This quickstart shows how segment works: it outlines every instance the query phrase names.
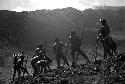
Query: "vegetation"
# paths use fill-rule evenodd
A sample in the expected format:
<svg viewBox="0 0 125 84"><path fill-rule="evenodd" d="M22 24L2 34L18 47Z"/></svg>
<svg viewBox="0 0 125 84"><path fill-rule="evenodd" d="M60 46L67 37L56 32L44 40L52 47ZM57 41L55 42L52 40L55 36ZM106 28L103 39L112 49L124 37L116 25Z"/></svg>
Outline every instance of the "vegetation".
<svg viewBox="0 0 125 84"><path fill-rule="evenodd" d="M0 69L0 73L1 77L0 79L5 80L11 80L12 74L12 55L15 53L19 53L19 51L24 50L22 51L31 50L26 53L30 53L29 57L30 56L37 45L37 44L41 43L45 44L45 39L47 43L47 53L48 55L52 55L52 51L51 46L55 37L56 36L60 36L62 41L65 42L68 38L69 34L72 29L76 30L78 35L80 36L81 35L81 31L84 27L85 31L83 38L83 44L85 47L85 51L88 56L92 60L95 47L96 38L97 30L100 26L99 19L104 17L107 21L111 29L111 34L118 46L119 52L124 51L125 39L124 40L125 32L125 18L125 7L97 7L94 9L87 9L83 11L80 11L74 8L69 7L69 8L58 9L50 10L43 10L29 11L18 12L5 10L1 10L0 13L0 58L1 56L0 62L3 63L4 67ZM101 47L99 47L99 49L98 53L101 58L103 53ZM31 70L30 63L28 63L28 70L32 72ZM84 76L86 77L85 79L89 78L89 76ZM99 74L96 78L100 78ZM91 80L94 77L90 77ZM123 50L121 51L121 47ZM94 83L92 80L91 83L93 82Z"/></svg>

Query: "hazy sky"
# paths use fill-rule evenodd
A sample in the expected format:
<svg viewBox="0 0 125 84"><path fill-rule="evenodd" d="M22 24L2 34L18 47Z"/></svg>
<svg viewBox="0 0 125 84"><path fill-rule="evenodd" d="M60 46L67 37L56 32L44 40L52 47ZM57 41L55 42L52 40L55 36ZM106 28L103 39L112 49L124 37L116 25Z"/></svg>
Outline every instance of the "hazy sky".
<svg viewBox="0 0 125 84"><path fill-rule="evenodd" d="M24 10L28 10L43 9L54 9L59 8L72 7L76 8L80 10L84 10L86 7L97 6L99 5L100 6L106 5L111 6L125 6L125 0L0 0L0 10L15 10L19 11Z"/></svg>

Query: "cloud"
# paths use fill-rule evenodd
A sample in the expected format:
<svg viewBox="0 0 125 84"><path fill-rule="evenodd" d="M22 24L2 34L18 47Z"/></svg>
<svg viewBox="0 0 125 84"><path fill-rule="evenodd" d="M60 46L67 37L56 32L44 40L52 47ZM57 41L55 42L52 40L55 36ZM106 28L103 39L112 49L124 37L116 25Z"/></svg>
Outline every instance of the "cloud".
<svg viewBox="0 0 125 84"><path fill-rule="evenodd" d="M3 10L8 9L9 9L13 6L10 6L11 0L0 0L0 9L5 9Z"/></svg>
<svg viewBox="0 0 125 84"><path fill-rule="evenodd" d="M30 11L27 9L19 6L14 9L12 11L20 12L25 11Z"/></svg>
<svg viewBox="0 0 125 84"><path fill-rule="evenodd" d="M95 6L99 6L100 4L100 2L99 2L97 0L93 1L94 2L90 5Z"/></svg>
<svg viewBox="0 0 125 84"><path fill-rule="evenodd" d="M105 6L103 5L112 6L125 6L125 0L80 0L80 1L83 5L96 6Z"/></svg>
<svg viewBox="0 0 125 84"><path fill-rule="evenodd" d="M94 0L100 4L98 5L104 6L102 5L113 6L125 6L125 0Z"/></svg>
<svg viewBox="0 0 125 84"><path fill-rule="evenodd" d="M100 6L104 5L113 6L125 6L125 0L0 0L0 9L5 9L9 10L7 9L11 10L17 7L20 7L32 10L41 9L54 9L59 8L72 7L76 8L80 10L82 10L86 8L87 7L96 6L100 5Z"/></svg>
<svg viewBox="0 0 125 84"><path fill-rule="evenodd" d="M93 0L79 0L79 4L80 3L85 6L91 6L91 4L95 1Z"/></svg>
<svg viewBox="0 0 125 84"><path fill-rule="evenodd" d="M34 9L54 9L59 8L72 7L76 8L80 10L86 9L85 8L85 6L81 4L81 1L79 0L31 0L30 3L30 5L32 5ZM86 6L87 6L87 5L86 4Z"/></svg>

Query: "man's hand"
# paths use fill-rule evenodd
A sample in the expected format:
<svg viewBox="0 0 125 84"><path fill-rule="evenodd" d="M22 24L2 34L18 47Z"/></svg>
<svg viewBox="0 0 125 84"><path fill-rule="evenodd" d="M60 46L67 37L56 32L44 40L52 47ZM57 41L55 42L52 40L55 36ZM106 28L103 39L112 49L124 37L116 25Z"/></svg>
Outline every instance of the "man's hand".
<svg viewBox="0 0 125 84"><path fill-rule="evenodd" d="M98 40L101 38L98 36L97 39Z"/></svg>
<svg viewBox="0 0 125 84"><path fill-rule="evenodd" d="M70 48L71 44L67 43L66 43L65 47Z"/></svg>
<svg viewBox="0 0 125 84"><path fill-rule="evenodd" d="M68 47L68 43L67 43L63 46Z"/></svg>
<svg viewBox="0 0 125 84"><path fill-rule="evenodd" d="M27 62L29 60L25 60L22 62Z"/></svg>

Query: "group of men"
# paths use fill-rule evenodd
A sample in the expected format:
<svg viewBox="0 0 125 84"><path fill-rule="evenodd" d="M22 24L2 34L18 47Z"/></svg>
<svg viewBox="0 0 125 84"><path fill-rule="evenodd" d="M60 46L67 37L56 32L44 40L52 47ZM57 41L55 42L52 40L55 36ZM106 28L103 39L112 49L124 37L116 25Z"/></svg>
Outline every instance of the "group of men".
<svg viewBox="0 0 125 84"><path fill-rule="evenodd" d="M100 40L102 42L104 49L104 61L107 57L108 56L112 56L110 57L115 56L117 55L117 47L110 34L110 29L108 25L107 24L106 20L104 19L100 19L101 25L101 26L98 30L98 35L97 40ZM82 43L81 42L82 40L76 35L76 31L72 30L70 34L70 37L67 39L69 40L68 43L71 49L72 63L72 65L70 66L75 67L77 62L76 52L78 56L80 53L81 55L82 56L86 59L89 64L90 62L90 61L88 57L87 58L86 54L84 54L80 47ZM67 47L67 43L66 46L61 42L59 41L59 37L56 37L55 39L55 43L53 45L54 52L56 56L57 64L57 68L60 67L60 59L62 58L67 65L68 67L69 65L68 61L67 61L65 56L64 56L62 51L62 47Z"/></svg>
<svg viewBox="0 0 125 84"><path fill-rule="evenodd" d="M104 51L104 59L108 58L106 57L109 56L116 56L117 54L117 48L116 44L113 40L110 34L110 29L108 25L107 24L107 23L105 19L100 19L101 25L102 25L98 30L98 38L97 39L101 41L103 43Z"/></svg>
<svg viewBox="0 0 125 84"><path fill-rule="evenodd" d="M21 55L19 55L15 54L14 57L14 62L13 71L14 69L13 78L13 82L15 79L16 72L18 72L18 76L20 79L21 75L21 72L23 72L23 77L26 72L28 76L29 74L29 73L27 69L26 70L26 65L25 67L23 63L28 61L23 59L25 58L24 53L23 51Z"/></svg>
<svg viewBox="0 0 125 84"><path fill-rule="evenodd" d="M38 47L33 55L32 59L31 60L31 64L34 71L33 76L34 77L40 74L41 73L43 73L44 75L45 71L47 71L47 67L49 71L50 69L50 65L52 62L52 60L46 55L46 51L44 47L43 49L43 44L39 44Z"/></svg>
<svg viewBox="0 0 125 84"><path fill-rule="evenodd" d="M33 55L33 57L32 57L30 62L33 70L34 70L33 75L33 77L35 77L39 75L40 74L44 74L48 67L48 70L50 70L50 66L49 66L52 62L52 61L48 56L47 58L46 53L45 49L44 49L42 44L40 44L39 44L37 49L36 47L35 53ZM24 67L24 62L27 62L28 60L29 59L25 60L24 61L25 55L24 57L24 53L23 51L21 55L19 55L15 54L14 57L14 64L13 71L14 69L13 77L13 81L11 82L14 82L15 78L16 72L18 72L18 76L20 79L21 75L21 72L23 72L23 78L26 72L28 76L29 74L29 73L26 67L26 64Z"/></svg>
<svg viewBox="0 0 125 84"><path fill-rule="evenodd" d="M81 44L81 39L76 35L76 31L72 30L68 39L68 44L67 42L65 46L62 42L61 42L59 37L56 37L54 41L54 44L52 46L53 48L53 52L56 56L57 65L57 69L61 68L60 67L60 60L63 59L64 63L68 66L70 65L66 57L66 53L65 56L63 52L63 47L66 48L70 46L71 49L72 63L71 65L74 69L76 65L76 52L78 56L80 53L82 57L83 56L86 59L89 64L90 62L89 58L85 55L80 47L82 43ZM112 39L110 35L110 29L105 19L101 19L100 22L101 22L101 26L98 30L98 37L97 39L101 41L103 43L104 51L104 59L108 56L116 55L117 54L116 49L117 51L117 47L115 43ZM36 50L31 60L31 64L34 71L33 76L34 77L41 73L45 73L43 72L47 70L47 67L49 71L50 69L50 65L52 62L52 60L48 57L46 55L46 50L42 47L44 47L43 44L40 44ZM24 71L28 74L29 74L27 70L22 67L22 65L23 64L18 65L18 61L15 61L14 64L15 64L14 66L14 70L15 70L19 71L18 72L20 76L20 70L21 68L23 72ZM20 57L23 62L24 57L20 56ZM15 77L15 73L17 72L14 71L14 76L12 77ZM17 68L17 64L19 67L20 68ZM15 55L15 60L16 60L16 56Z"/></svg>
<svg viewBox="0 0 125 84"><path fill-rule="evenodd" d="M81 44L81 41L79 37L77 36L75 31L73 30L72 29L71 34L69 38L69 42L65 45L61 42L60 43L59 37L56 37L55 39L55 43L53 45L54 54L56 55L57 64L57 68L61 67L60 66L60 59L63 59L65 61L63 62L67 64L68 67L69 65L69 64L66 58L66 55L65 57L62 51L62 47L66 47L70 46L71 50L72 60L72 65L70 66L75 67L76 63L76 55L75 57L76 53L77 52L83 56L89 63L90 61L88 58L83 52L80 48Z"/></svg>

